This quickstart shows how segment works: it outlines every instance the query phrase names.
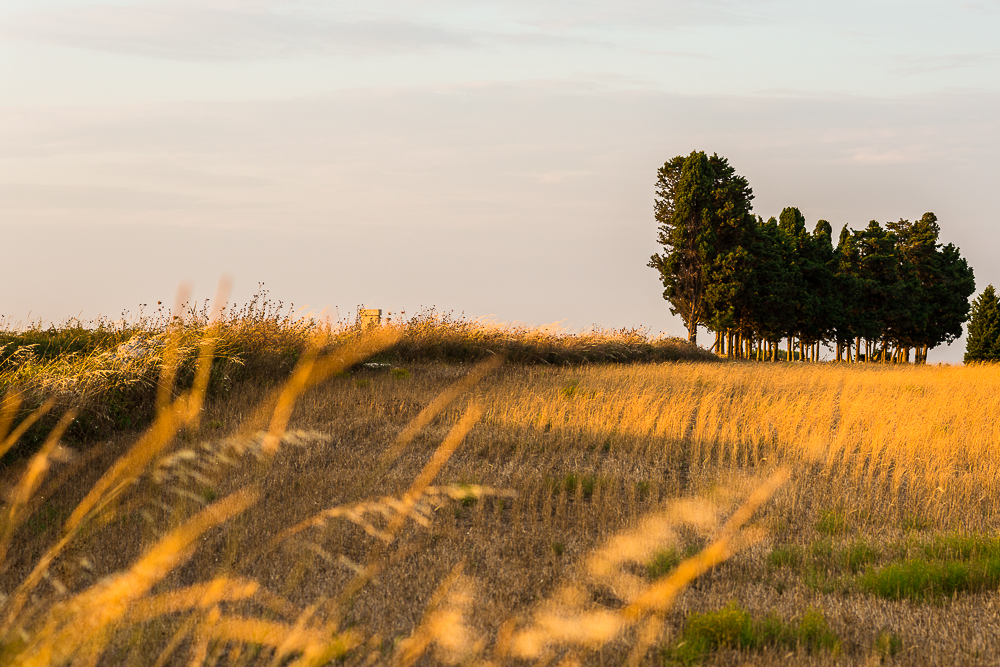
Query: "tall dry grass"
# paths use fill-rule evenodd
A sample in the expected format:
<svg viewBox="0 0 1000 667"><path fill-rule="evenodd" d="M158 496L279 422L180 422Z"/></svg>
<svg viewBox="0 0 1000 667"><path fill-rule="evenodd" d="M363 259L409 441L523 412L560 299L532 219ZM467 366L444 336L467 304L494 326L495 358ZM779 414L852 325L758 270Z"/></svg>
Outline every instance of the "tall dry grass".
<svg viewBox="0 0 1000 667"><path fill-rule="evenodd" d="M170 370L172 385L191 386L202 343L211 338L213 354L208 387L210 396L224 395L244 381L273 385L282 384L311 347L326 351L352 343L367 332L358 321L312 317L269 297L263 285L247 304L227 305L221 293L212 301L192 304L183 290L172 309L161 304L152 315L123 313L121 320L102 318L88 323L74 318L57 327L36 322L23 326L4 322L0 329L0 393L19 400L23 418L50 399L58 408L78 410L78 416L70 426L70 435L78 439L98 439L124 429L141 429L151 424L163 399L161 369ZM642 329L567 331L554 327L537 327L472 320L427 308L409 318L404 313L388 318L381 329L394 332L394 343L380 352L377 362L404 363L435 361L466 363L497 357L524 364L558 365L605 362L688 360L715 360L716 356L676 338L652 337ZM55 424L56 416L44 416L29 433L25 441L37 445ZM210 304L220 305L213 316Z"/></svg>
<svg viewBox="0 0 1000 667"><path fill-rule="evenodd" d="M412 664L657 663L687 613L738 598L752 608L777 608L790 618L814 603L827 611L846 648L836 660L865 663L885 619L920 633L933 610L878 606L855 596L830 596L793 583L788 594L761 585L768 544L815 534L814 525L825 510L841 511L850 529L872 535L904 533L903 522L916 515L939 529L993 532L996 513L996 386L1000 373L991 367L882 367L681 363L571 366L500 364L494 355L479 364L412 363L404 375L358 365L397 347L406 330L391 326L332 342L322 334L307 339L283 382L237 383L230 391L209 396L221 315L206 321L189 382L180 381L180 336L167 341L153 399L158 405L154 422L140 434L122 433L83 449L62 440L71 418L49 403L63 421L31 456L3 471L8 501L4 512L0 662L7 664ZM0 412L0 429L16 440L26 421L13 394ZM956 655L954 646L929 630L920 659ZM671 548L679 554L673 567L653 573L650 563ZM801 661L829 660L799 652Z"/></svg>
<svg viewBox="0 0 1000 667"><path fill-rule="evenodd" d="M942 528L991 528L1000 505L1000 369L991 365L963 367L861 367L843 364L782 364L778 365L742 364L650 365L587 367L553 371L531 370L504 385L486 407L486 420L500 431L529 434L541 429L548 433L547 451L574 450L580 441L604 443L615 456L633 460L666 461L685 474L726 469L751 469L781 465L794 466L808 496L818 502L841 504L860 521L874 524L898 522L902 516L920 514Z"/></svg>
<svg viewBox="0 0 1000 667"><path fill-rule="evenodd" d="M223 654L232 662L324 664L361 643L364 631L343 627L352 604L387 566L389 549L410 522L427 527L444 501L512 495L480 485L431 486L483 413L474 399L406 490L400 496L323 510L273 537L268 546L275 550L304 530L322 527L331 519L344 518L377 539L364 564L343 558L355 575L334 595L322 594L308 606L298 607L253 578L227 576L243 557L257 555L248 543L239 543L227 563L202 581L171 587L166 582L195 555L200 540L260 502L259 480L269 473L273 460L288 443L323 440L288 432L297 401L310 389L398 342L402 332L395 326L362 333L346 344L331 347L328 335L314 334L285 384L265 392L241 422L235 436L194 450L176 447L183 434L199 432L222 323L217 312L204 327L190 389L177 392L177 372L184 359L183 340L186 333L179 325L167 331L159 352L160 368L154 423L93 482L55 531L40 557L4 564L18 582L4 602L0 630L4 645L3 661L18 665L98 664L124 636L143 634L147 625L158 625L163 617L187 617L166 643L128 660L168 664L179 647L187 644L190 664L215 663ZM158 520L144 513L154 533L128 546L141 552L121 568L88 585L74 586L55 574L74 546L89 542L87 533L113 522L134 489L145 477L193 502L166 504L154 495L154 501L166 511ZM442 612L433 600L428 617L392 659L409 665L434 644L455 659L473 656L460 611ZM67 412L15 483L0 542L5 554L27 518L26 508L50 467L52 454L76 414ZM379 460L379 472L389 468L421 430L500 363L495 356L439 394L403 429ZM221 499L206 505L185 484L225 484L226 469L241 466L244 478ZM265 614L236 614L227 607L259 597L294 615L294 622L276 622ZM14 426L21 396L8 392L3 418L5 429ZM14 441L29 423L53 407L51 401L25 419L6 440ZM720 540L714 562L720 559L740 521ZM540 651L520 641L519 654L526 658ZM301 573L301 562L293 568L283 594ZM619 613L622 630L637 613ZM378 480L368 477L359 491ZM548 639L558 644L561 638L553 633ZM53 590L40 595L46 582ZM656 599L655 590L643 599Z"/></svg>

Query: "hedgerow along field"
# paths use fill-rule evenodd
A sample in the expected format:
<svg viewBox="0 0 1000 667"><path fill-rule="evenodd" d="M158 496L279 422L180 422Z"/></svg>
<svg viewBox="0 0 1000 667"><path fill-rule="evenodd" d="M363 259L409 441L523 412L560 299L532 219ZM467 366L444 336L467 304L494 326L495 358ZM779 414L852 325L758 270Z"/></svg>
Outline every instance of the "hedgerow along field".
<svg viewBox="0 0 1000 667"><path fill-rule="evenodd" d="M634 331L570 335L513 327L492 327L430 313L372 330L299 321L263 301L238 311L213 315L203 310L134 324L7 333L4 352L3 477L1 660L4 664L210 665L361 664L991 664L999 653L1000 540L997 536L999 372L992 366L946 367L892 365L720 362L678 341L648 339Z"/></svg>

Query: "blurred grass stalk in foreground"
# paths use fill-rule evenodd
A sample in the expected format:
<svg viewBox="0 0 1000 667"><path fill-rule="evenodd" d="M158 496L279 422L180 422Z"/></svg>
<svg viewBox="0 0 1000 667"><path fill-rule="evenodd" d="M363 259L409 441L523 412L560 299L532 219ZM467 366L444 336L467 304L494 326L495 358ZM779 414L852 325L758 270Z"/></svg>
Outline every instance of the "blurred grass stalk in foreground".
<svg viewBox="0 0 1000 667"><path fill-rule="evenodd" d="M71 591L49 574L54 563L67 554L81 534L112 518L124 497L158 464L177 450L179 433L197 430L226 324L221 309L196 327L174 321L159 346L158 364L146 359L149 368L158 368L155 419L132 446L96 481L63 522L58 535L3 604L0 620L1 662L16 665L97 664L113 638L164 616L186 615L187 619L158 651L156 664L166 664L181 645L189 645L189 665L218 660L218 647L226 647L231 663L324 664L367 640L364 627L344 627L345 613L365 587L374 582L387 559L387 549L408 520L427 526L442 502L506 494L480 485L433 487L434 479L485 412L473 401L402 496L324 510L277 537L271 547L306 528L318 526L333 518L347 518L378 539L365 564L357 566L356 576L336 595L329 595L298 609L260 582L221 570L206 581L172 587L171 575L192 558L208 533L221 528L261 501L254 479L194 513L177 509L168 528L149 542L131 565L81 590ZM650 621L635 646L648 646L655 638L656 621L689 582L757 538L742 526L788 477L781 468L735 513L703 552L682 562L671 574L649 585L629 579L629 604L618 611L592 611L579 606L580 589L570 581L554 606L543 604L528 623L487 648L464 624L472 587L460 566L443 582L420 624L388 659L410 665L434 644L451 660L502 661L510 657L537 658L556 648L593 648L613 640L644 618ZM328 331L300 330L304 344L287 379L265 395L240 426L241 438L259 445L241 450L257 455L258 477L282 447L295 403L311 388L373 356L387 351L415 333L438 336L455 328L468 339L467 325L427 321L414 325L390 326L339 338ZM48 473L50 459L76 412L68 409L26 467L10 499L0 527L0 545L5 555L27 515L25 509ZM425 407L380 458L374 472L383 474L427 424L501 363L493 353ZM628 562L642 562L654 544L623 534L589 560L590 575L626 582L629 575L622 569ZM687 522L713 527L721 507L708 502L677 503L645 520L667 538L675 525ZM49 400L14 426L22 395L8 392L0 420L6 449L38 418L54 408ZM195 361L188 389L177 392L179 369L191 353ZM79 358L84 377L96 373L96 360L107 360L107 351ZM238 614L229 607L250 599L257 603L258 614ZM35 591L47 580L58 594L38 597ZM68 375L50 365L35 372ZM375 481L370 475L356 490L365 491ZM274 621L275 609L294 622ZM368 515L380 516L380 527Z"/></svg>

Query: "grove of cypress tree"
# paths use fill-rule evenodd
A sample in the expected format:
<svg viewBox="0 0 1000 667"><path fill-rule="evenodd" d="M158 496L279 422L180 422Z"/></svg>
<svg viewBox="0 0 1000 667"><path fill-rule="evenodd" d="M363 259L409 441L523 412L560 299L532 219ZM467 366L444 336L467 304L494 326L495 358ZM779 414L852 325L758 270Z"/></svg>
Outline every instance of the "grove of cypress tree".
<svg viewBox="0 0 1000 667"><path fill-rule="evenodd" d="M992 285L988 285L980 296L973 302L971 310L971 321L968 327L968 334L964 359L966 363L977 362L1000 361L1000 301Z"/></svg>
<svg viewBox="0 0 1000 667"><path fill-rule="evenodd" d="M657 240L664 252L651 256L648 266L657 270L664 288L663 296L671 305L671 314L680 315L688 332L688 342L697 343L697 327L713 319L714 305L710 291L718 262L728 259L728 255L740 246L747 231L754 224L751 212L752 191L746 179L738 175L725 158L714 154L709 157L704 152L694 151L688 156L677 156L668 161L658 170L654 210L659 229Z"/></svg>

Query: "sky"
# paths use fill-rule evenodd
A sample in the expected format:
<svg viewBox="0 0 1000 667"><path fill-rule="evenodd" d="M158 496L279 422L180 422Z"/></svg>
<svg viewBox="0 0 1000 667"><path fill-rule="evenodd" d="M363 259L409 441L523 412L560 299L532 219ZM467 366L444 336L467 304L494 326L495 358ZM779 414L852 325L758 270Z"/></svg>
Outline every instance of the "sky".
<svg viewBox="0 0 1000 667"><path fill-rule="evenodd" d="M245 303L262 282L274 299L335 318L352 317L359 305L414 314L424 307L506 322L559 325L567 329L645 327L652 333L685 334L681 321L670 314L657 274L645 264L657 248L653 209L655 170L671 157L699 150L723 155L754 189L754 212L767 218L787 206L799 206L811 227L821 217L840 229L937 213L944 243L956 243L975 270L978 289L1000 282L996 256L1000 238L994 207L1000 149L1000 2L697 0L318 1L314 0L3 0L0 16L0 314L8 323L135 315L142 304L171 303L180 284L191 284L195 300L211 297L223 275L233 278L232 300ZM958 363L965 348L963 340L931 351L929 361Z"/></svg>

